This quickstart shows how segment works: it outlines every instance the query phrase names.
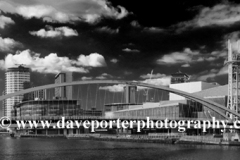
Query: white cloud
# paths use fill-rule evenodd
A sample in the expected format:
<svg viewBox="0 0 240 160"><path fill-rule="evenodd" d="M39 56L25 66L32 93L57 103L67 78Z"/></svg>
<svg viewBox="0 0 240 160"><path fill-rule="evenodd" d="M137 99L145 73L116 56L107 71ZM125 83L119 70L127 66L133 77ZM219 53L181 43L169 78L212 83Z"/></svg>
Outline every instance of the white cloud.
<svg viewBox="0 0 240 160"><path fill-rule="evenodd" d="M159 32L163 32L166 30L156 27L146 27L145 26L144 31L155 33Z"/></svg>
<svg viewBox="0 0 240 160"><path fill-rule="evenodd" d="M16 65L14 64L24 64L28 67L35 71L43 73L49 73L68 72L75 72L88 73L86 72L90 71L82 66L91 67L95 67L96 65L94 64L98 64L98 59L86 59L86 61L91 61L91 63L84 62L86 63L82 64L82 62L78 60L70 59L67 57L58 57L56 53L51 53L48 55L44 57L40 57L40 54L33 52L29 50L25 50L21 52L17 52L14 56L13 54L8 54L5 58L4 60L0 60L1 68L4 69L14 66ZM93 53L93 56L96 54L97 53ZM88 56L91 57L92 53ZM81 55L79 57L83 56L85 55Z"/></svg>
<svg viewBox="0 0 240 160"><path fill-rule="evenodd" d="M101 76L97 76L96 79L102 80L107 79L107 77L100 75Z"/></svg>
<svg viewBox="0 0 240 160"><path fill-rule="evenodd" d="M7 2L0 2L0 9L5 12L16 13L28 19L35 17L36 18L41 18L46 21L55 22L67 23L68 22L83 21L87 22L92 23L98 22L102 17L108 17L116 19L121 19L127 16L129 13L125 8L121 6L113 7L109 1L105 0L75 0L71 1L59 0L36 0L32 1L12 1L11 3Z"/></svg>
<svg viewBox="0 0 240 160"><path fill-rule="evenodd" d="M79 56L77 62L76 60L75 64L83 66L99 67L107 66L106 65L106 64L105 60L103 56L97 53L91 53L91 54L87 56L83 55L81 55Z"/></svg>
<svg viewBox="0 0 240 160"><path fill-rule="evenodd" d="M14 40L10 38L4 38L0 37L0 51L7 52L8 51L12 51L12 49L16 47L21 46L21 43Z"/></svg>
<svg viewBox="0 0 240 160"><path fill-rule="evenodd" d="M190 67L190 64L186 63L186 64L181 65L181 67Z"/></svg>
<svg viewBox="0 0 240 160"><path fill-rule="evenodd" d="M240 36L240 31L236 31L231 33L230 33L224 36L223 42L222 42L226 49L228 48L228 39L231 43L232 50L237 52L240 53L240 40L239 42ZM225 51L225 58L227 55L227 51Z"/></svg>
<svg viewBox="0 0 240 160"><path fill-rule="evenodd" d="M65 23L65 22L69 22L79 20L79 18L73 15L64 13L57 10L54 7L45 5L41 5L25 6L21 5L16 8L16 14L17 12L20 16L21 15L27 19L34 18L32 17L39 18L47 18L43 20L53 22L55 21Z"/></svg>
<svg viewBox="0 0 240 160"><path fill-rule="evenodd" d="M136 49L124 48L126 49L122 49L122 51L127 52L140 52L140 51Z"/></svg>
<svg viewBox="0 0 240 160"><path fill-rule="evenodd" d="M166 77L151 79L147 79L143 81L141 81L141 82L149 84L155 85L159 86L158 85L164 86L168 86L170 83L171 76L170 78L170 76L166 76Z"/></svg>
<svg viewBox="0 0 240 160"><path fill-rule="evenodd" d="M170 64L183 63L187 63L192 61L192 57L195 55L199 55L199 52L197 51L193 51L189 48L185 48L182 52L175 52L165 55L160 59L159 59L156 61L160 64Z"/></svg>
<svg viewBox="0 0 240 160"><path fill-rule="evenodd" d="M152 79L147 79L143 81L133 81L135 82L139 82L155 85L160 86L158 85L163 86L169 86L170 82L170 76L165 76L167 77ZM123 92L124 88L125 85L121 84L117 84L119 85L115 85L109 86L99 87L99 89L104 90L106 90L110 92ZM146 87L137 86L139 87L137 87L139 91L140 90L146 89Z"/></svg>
<svg viewBox="0 0 240 160"><path fill-rule="evenodd" d="M192 74L191 79L195 80L206 81L209 79L214 80L215 78L215 77L228 74L228 70L227 66L223 66L223 67L219 69L215 69L207 70L201 72L195 75L193 75Z"/></svg>
<svg viewBox="0 0 240 160"><path fill-rule="evenodd" d="M155 74L152 74L152 75L149 73L147 74L139 76L144 79L147 79L151 77L152 79L165 77L167 76L164 74L159 73Z"/></svg>
<svg viewBox="0 0 240 160"><path fill-rule="evenodd" d="M110 60L110 62L115 63L119 62L118 61L118 60L114 58Z"/></svg>
<svg viewBox="0 0 240 160"><path fill-rule="evenodd" d="M238 22L240 22L240 6L239 4L231 3L225 3L223 4L218 4L212 7L205 7L201 8L198 15L194 17L194 19L190 21L182 22L176 25L179 29L179 31L185 30L186 29L190 27L202 27L215 25L222 26L228 26Z"/></svg>
<svg viewBox="0 0 240 160"><path fill-rule="evenodd" d="M41 29L38 31L31 31L29 32L32 36L33 35L40 37L45 38L51 37L49 38L59 37L66 36L64 37L74 36L78 36L78 32L77 31L72 29L68 27L64 27L66 26L62 27L59 27L54 29L51 27L46 27L50 30Z"/></svg>
<svg viewBox="0 0 240 160"><path fill-rule="evenodd" d="M101 75L96 77L96 79L100 79L101 80L106 79L113 78L113 76L109 74L105 73L101 74Z"/></svg>
<svg viewBox="0 0 240 160"><path fill-rule="evenodd" d="M129 71L124 71L124 74L127 75L131 75L133 73Z"/></svg>
<svg viewBox="0 0 240 160"><path fill-rule="evenodd" d="M100 86L99 89L102 90L106 90L110 92L123 92L124 90L124 86L126 85L120 84L116 85L108 86Z"/></svg>
<svg viewBox="0 0 240 160"><path fill-rule="evenodd" d="M137 28L141 27L141 26L138 21L133 21L129 24L132 24L130 25Z"/></svg>
<svg viewBox="0 0 240 160"><path fill-rule="evenodd" d="M80 79L83 80L92 80L94 78L92 77L86 77L84 76Z"/></svg>
<svg viewBox="0 0 240 160"><path fill-rule="evenodd" d="M119 33L119 29L118 28L116 29L112 29L108 27L103 27L96 29L98 32L103 32L111 34L115 34Z"/></svg>
<svg viewBox="0 0 240 160"><path fill-rule="evenodd" d="M1 15L0 16L0 28L4 29L7 24L14 24L15 23L11 18Z"/></svg>
<svg viewBox="0 0 240 160"><path fill-rule="evenodd" d="M194 51L193 51L189 48L185 48L183 51L179 52L171 52L173 53L163 55L160 59L157 60L157 63L160 64L164 64L168 65L169 64L182 64L181 68L182 67L189 67L191 63L201 62L206 61L214 61L220 58L224 57L225 53L224 52L216 51L209 53L199 53L201 52L196 50Z"/></svg>

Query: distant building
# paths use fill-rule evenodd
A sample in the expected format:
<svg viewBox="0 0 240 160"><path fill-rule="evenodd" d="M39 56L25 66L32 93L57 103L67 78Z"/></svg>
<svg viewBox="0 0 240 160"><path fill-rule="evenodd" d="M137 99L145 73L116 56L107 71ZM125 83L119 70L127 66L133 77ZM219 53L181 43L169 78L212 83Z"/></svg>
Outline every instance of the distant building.
<svg viewBox="0 0 240 160"><path fill-rule="evenodd" d="M47 91L45 88L44 90L40 90L28 93L23 95L23 97L22 101L38 100L47 100ZM23 85L24 86L23 89L26 89L31 88L34 86L29 82L24 82Z"/></svg>
<svg viewBox="0 0 240 160"><path fill-rule="evenodd" d="M22 101L27 101L35 99L34 98L34 94L32 93L27 93L23 95L23 97ZM32 87L32 86L31 82L27 81L23 82L23 89L28 89Z"/></svg>
<svg viewBox="0 0 240 160"><path fill-rule="evenodd" d="M137 86L130 85L126 85L125 87L124 85L124 93L125 99L125 103L129 103L134 104L136 103L136 96Z"/></svg>
<svg viewBox="0 0 240 160"><path fill-rule="evenodd" d="M47 91L46 89L42 90L35 91L33 95L34 95L34 100L47 100L48 99L47 96L48 96Z"/></svg>
<svg viewBox="0 0 240 160"><path fill-rule="evenodd" d="M73 99L73 90L72 86L66 86L62 87L59 87L55 88L55 97L58 99ZM55 77L55 84L60 83L68 82L72 82L73 81L72 72L67 72L65 73L58 73Z"/></svg>
<svg viewBox="0 0 240 160"><path fill-rule="evenodd" d="M137 104L136 98L137 86L131 85L126 85L124 88L124 103L116 103L104 104L105 108L105 112L109 112L123 110L128 109L129 104L130 105L135 106L141 105L142 104Z"/></svg>
<svg viewBox="0 0 240 160"><path fill-rule="evenodd" d="M182 83L188 82L190 78L186 73L183 73L179 71L180 72L178 72L171 74L171 84Z"/></svg>
<svg viewBox="0 0 240 160"><path fill-rule="evenodd" d="M20 66L16 67L8 68L5 74L6 79L5 80L5 94L8 94L16 92L24 89L24 85L23 87L24 82L30 82L30 69L22 66L21 64ZM12 108L16 103L20 103L22 101L23 97L23 95L19 95L19 96L12 97L5 100L4 112L4 116L12 117L11 116L11 112Z"/></svg>

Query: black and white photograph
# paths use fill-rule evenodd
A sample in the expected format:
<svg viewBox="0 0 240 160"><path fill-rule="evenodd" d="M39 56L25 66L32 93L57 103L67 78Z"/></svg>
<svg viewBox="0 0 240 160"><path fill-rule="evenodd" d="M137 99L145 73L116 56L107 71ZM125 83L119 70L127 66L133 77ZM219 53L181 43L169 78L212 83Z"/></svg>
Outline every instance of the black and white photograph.
<svg viewBox="0 0 240 160"><path fill-rule="evenodd" d="M240 1L236 0L87 0L0 0L0 160L124 160L239 160L240 154Z"/></svg>

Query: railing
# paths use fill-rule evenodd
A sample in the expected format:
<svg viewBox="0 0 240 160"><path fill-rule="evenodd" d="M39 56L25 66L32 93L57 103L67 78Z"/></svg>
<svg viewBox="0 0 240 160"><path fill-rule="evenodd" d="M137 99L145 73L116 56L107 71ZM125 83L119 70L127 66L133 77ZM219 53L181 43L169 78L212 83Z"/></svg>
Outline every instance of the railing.
<svg viewBox="0 0 240 160"><path fill-rule="evenodd" d="M212 136L182 136L180 139L180 141L184 141L195 142L208 143L212 143L217 144L215 143L219 144L222 140L222 138L216 138L211 135Z"/></svg>
<svg viewBox="0 0 240 160"><path fill-rule="evenodd" d="M61 120L62 118L63 117L66 119L74 119L78 120L87 119L106 120L116 119L125 120L146 120L147 117L143 116L114 116L110 117L100 116L25 116L23 117L11 117L12 120ZM167 117L149 116L150 120L166 120L164 119L173 120L211 120L211 118L201 118L183 117ZM216 119L219 120L226 120L224 119Z"/></svg>

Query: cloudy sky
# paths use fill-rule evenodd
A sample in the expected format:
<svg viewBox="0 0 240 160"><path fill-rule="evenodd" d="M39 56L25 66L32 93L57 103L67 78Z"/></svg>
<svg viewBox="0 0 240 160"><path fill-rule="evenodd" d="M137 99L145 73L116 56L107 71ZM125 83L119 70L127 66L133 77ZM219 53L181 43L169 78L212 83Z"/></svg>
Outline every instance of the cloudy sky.
<svg viewBox="0 0 240 160"><path fill-rule="evenodd" d="M1 0L0 6L0 91L4 90L5 69L16 64L24 64L32 69L31 79L35 85L54 83L53 78L56 73L63 71L71 71L77 73L75 80L102 79L121 79L141 81L151 83L165 85L169 85L169 75L179 70L190 75L193 82L197 80L227 84L227 78L226 69L223 64L227 54L227 40L231 39L236 50L236 41L240 34L239 30L240 26L240 4L234 1L220 0L180 0L156 1L101 0ZM119 86L106 88L109 90L117 92ZM152 80L147 80L152 70L153 70Z"/></svg>

